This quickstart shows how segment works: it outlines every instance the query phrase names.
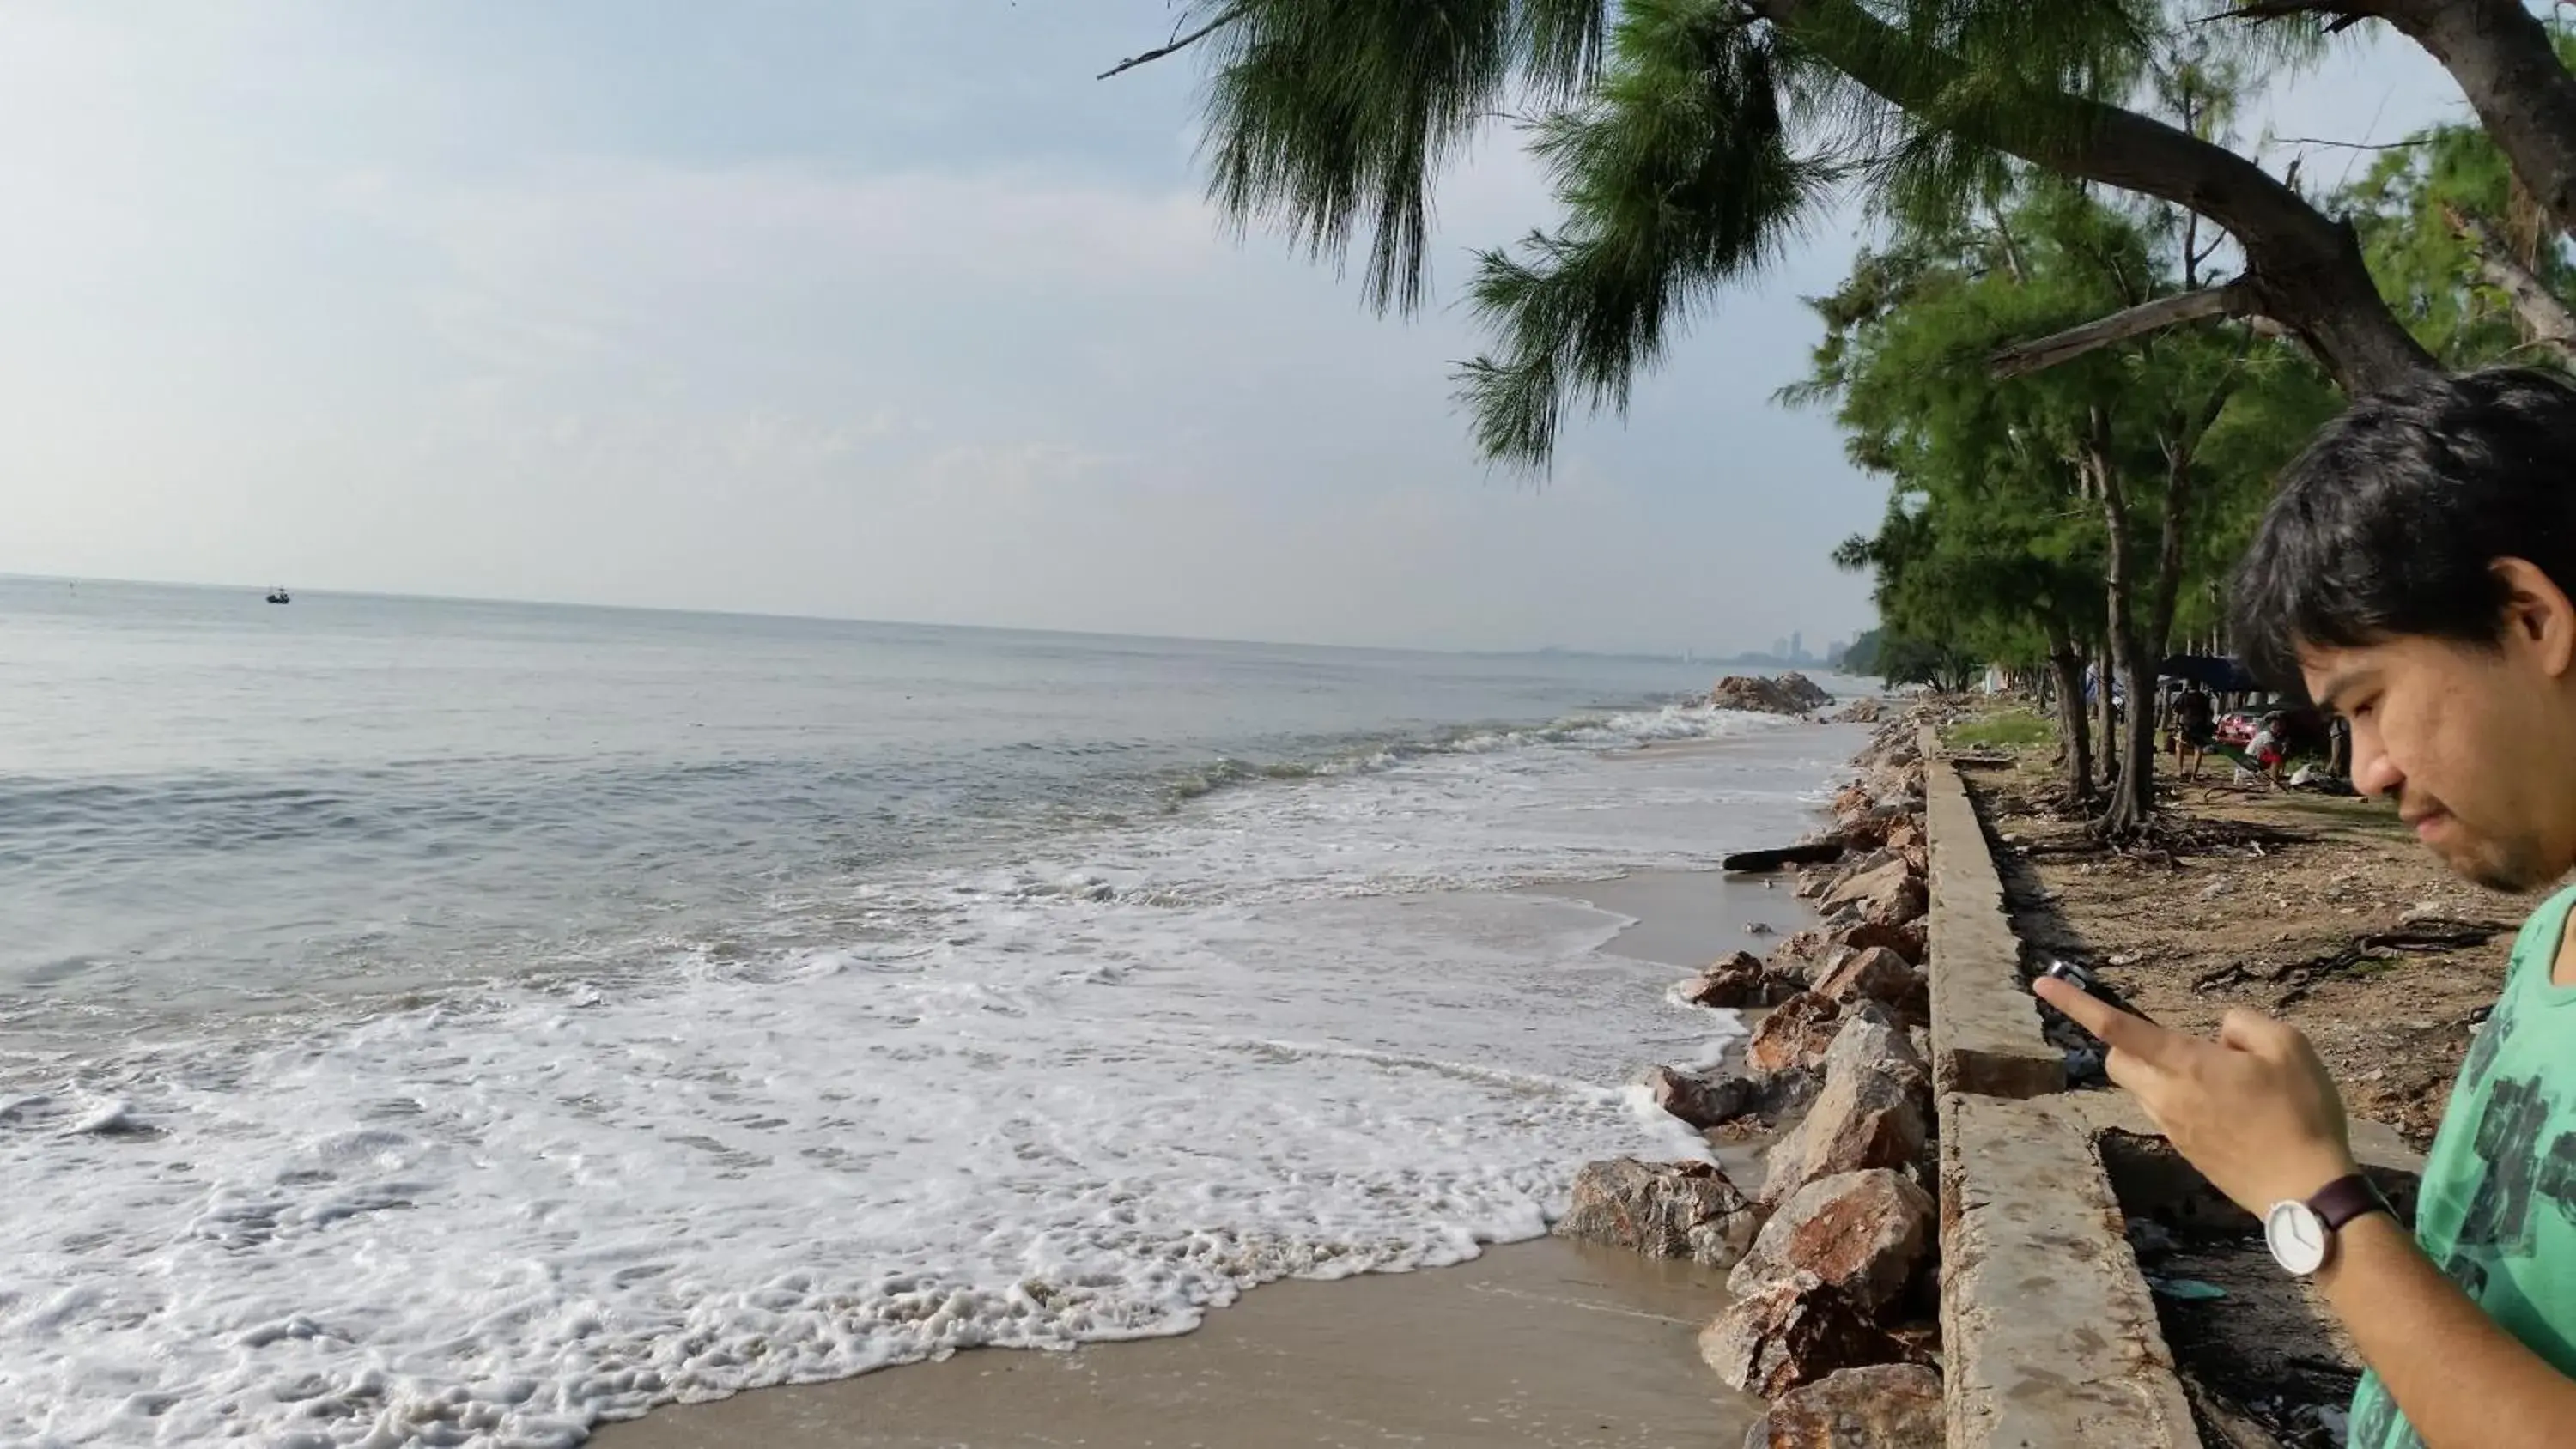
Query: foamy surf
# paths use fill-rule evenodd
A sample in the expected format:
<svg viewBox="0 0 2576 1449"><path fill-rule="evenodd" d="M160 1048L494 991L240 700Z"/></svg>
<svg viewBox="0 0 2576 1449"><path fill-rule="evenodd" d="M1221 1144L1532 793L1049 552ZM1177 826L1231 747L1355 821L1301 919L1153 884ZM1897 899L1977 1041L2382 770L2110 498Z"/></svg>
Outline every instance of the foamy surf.
<svg viewBox="0 0 2576 1449"><path fill-rule="evenodd" d="M1674 710L1461 740L1358 768L1219 791L1153 822L1072 834L1019 859L782 891L755 927L584 977L496 981L362 1019L337 1006L0 1066L0 1165L14 1189L0 1232L0 1440L38 1444L567 1445L601 1419L771 1383L828 1379L977 1346L1054 1347L1184 1330L1261 1281L1442 1265L1544 1230L1580 1161L1616 1153L1692 1155L1701 1144L1624 1087L1649 1056L1686 1060L1725 1038L1732 1019L1670 1004L1672 970L1604 952L1623 918L1498 888L1635 869L1704 867L1729 848L1791 828L1843 741L1703 711ZM1723 738L1759 735L1748 749L1605 758L1645 738Z"/></svg>

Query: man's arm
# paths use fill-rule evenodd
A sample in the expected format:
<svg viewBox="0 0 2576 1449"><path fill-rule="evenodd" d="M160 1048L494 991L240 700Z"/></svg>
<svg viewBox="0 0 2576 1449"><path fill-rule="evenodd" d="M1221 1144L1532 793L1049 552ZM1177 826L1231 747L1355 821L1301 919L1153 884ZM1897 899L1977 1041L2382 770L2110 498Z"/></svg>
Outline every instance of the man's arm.
<svg viewBox="0 0 2576 1449"><path fill-rule="evenodd" d="M2387 1390L2429 1449L2474 1446L2513 1449L2567 1443L2570 1422L2576 1422L2576 1385L2485 1315L2421 1250L2404 1226L2388 1213L2370 1213L2338 1230L2335 1259L2315 1277L2318 1286Z"/></svg>
<svg viewBox="0 0 2576 1449"><path fill-rule="evenodd" d="M2105 1067L2114 1081L2133 1093L2178 1150L2229 1198L2259 1218L2276 1202L2305 1199L2354 1168L2346 1118L2331 1079L2305 1037L2291 1026L2246 1010L2230 1011L2216 1043L2172 1031L2111 1007L2064 982L2042 978L2033 989L2111 1047ZM2576 1416L2576 1381L2569 1380L2495 1323L2421 1252L2409 1233L2389 1214L2371 1212L2339 1229L2334 1258L2316 1277L2318 1287L2400 1409L2429 1449L2537 1449L2566 1443Z"/></svg>

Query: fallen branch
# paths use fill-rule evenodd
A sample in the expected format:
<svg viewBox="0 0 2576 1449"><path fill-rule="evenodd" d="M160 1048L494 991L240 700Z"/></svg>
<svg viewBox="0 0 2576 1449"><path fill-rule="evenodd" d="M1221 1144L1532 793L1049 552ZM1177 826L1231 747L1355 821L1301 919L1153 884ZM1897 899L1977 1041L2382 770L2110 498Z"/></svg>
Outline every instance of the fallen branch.
<svg viewBox="0 0 2576 1449"><path fill-rule="evenodd" d="M2043 370L2089 352L2182 323L2216 317L2241 317L2253 314L2256 304L2251 288L2241 279L2223 285L2164 297L2046 337L1997 349L1989 358L1995 377L2007 379Z"/></svg>

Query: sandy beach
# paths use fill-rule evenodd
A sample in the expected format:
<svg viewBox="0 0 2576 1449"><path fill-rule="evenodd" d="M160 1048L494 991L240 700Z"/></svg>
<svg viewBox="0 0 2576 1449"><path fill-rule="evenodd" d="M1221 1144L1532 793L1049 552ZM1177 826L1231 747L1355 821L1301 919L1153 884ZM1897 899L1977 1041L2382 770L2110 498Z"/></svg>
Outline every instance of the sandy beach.
<svg viewBox="0 0 2576 1449"><path fill-rule="evenodd" d="M1763 1406L1727 1387L1699 1361L1693 1337L1723 1302L1723 1272L1550 1238L1500 1246L1459 1267L1325 1282L1287 1281L1260 1287L1183 1337L1089 1346L1069 1353L984 1350L826 1384L761 1389L711 1403L668 1407L596 1432L601 1449L715 1449L719 1446L1054 1449L1058 1446L1138 1446L1142 1449L1394 1445L1425 1449L1587 1445L1645 1449L1734 1449ZM1667 872L1529 891L1634 918L1609 949L1629 957L1684 969L1761 940L1746 928L1757 921L1792 930L1807 917L1789 893L1712 874ZM1753 1173L1750 1156L1727 1164L1740 1178Z"/></svg>

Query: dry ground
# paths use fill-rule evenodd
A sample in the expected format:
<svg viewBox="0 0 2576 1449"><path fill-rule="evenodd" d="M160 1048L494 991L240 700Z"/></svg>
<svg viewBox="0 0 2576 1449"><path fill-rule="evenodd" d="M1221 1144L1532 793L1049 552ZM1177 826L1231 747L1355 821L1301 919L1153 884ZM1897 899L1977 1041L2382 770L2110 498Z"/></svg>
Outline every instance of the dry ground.
<svg viewBox="0 0 2576 1449"><path fill-rule="evenodd" d="M1966 775L1994 837L2016 926L2036 958L2053 954L2086 963L2136 1008L2171 1026L2208 1034L2229 1007L2253 1006L2297 1023L2318 1046L2354 1115L2389 1124L2420 1150L2430 1144L2462 1055L2499 988L2512 936L2539 898L2496 895L2457 880L2419 845L2388 804L2217 782L2166 786L2158 846L2117 853L2090 844L2081 819L2058 815L2048 747L2004 751ZM2203 1410L2203 1431L2212 1444L2341 1444L2340 1406L2359 1371L2347 1341L2248 1235L2169 1240L2145 1228L2141 1264L2152 1277L2214 1284L2226 1297L2201 1301L2159 1297L2166 1334Z"/></svg>

